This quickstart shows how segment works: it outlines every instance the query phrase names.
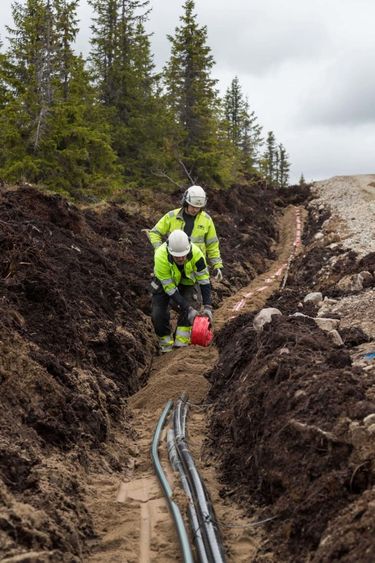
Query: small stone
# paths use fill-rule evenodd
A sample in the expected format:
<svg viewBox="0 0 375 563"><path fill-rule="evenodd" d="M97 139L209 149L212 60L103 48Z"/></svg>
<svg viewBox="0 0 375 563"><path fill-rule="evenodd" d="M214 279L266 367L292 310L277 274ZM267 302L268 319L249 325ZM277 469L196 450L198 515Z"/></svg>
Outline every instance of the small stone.
<svg viewBox="0 0 375 563"><path fill-rule="evenodd" d="M270 307L271 308L265 308L260 311L255 317L253 321L253 325L255 330L258 332L262 331L264 325L271 322L272 320L272 316L275 315L282 315L281 311L279 309Z"/></svg>
<svg viewBox="0 0 375 563"><path fill-rule="evenodd" d="M372 426L370 425L375 424L375 413L374 413L367 416L363 419L363 423L367 426Z"/></svg>
<svg viewBox="0 0 375 563"><path fill-rule="evenodd" d="M360 292L363 288L362 277L358 273L353 275L348 275L341 278L337 284L337 287L341 290L347 292Z"/></svg>
<svg viewBox="0 0 375 563"><path fill-rule="evenodd" d="M324 318L320 317L322 318L315 318L314 320L318 327L322 330L326 332L330 332L338 328L339 326L339 320L330 318Z"/></svg>
<svg viewBox="0 0 375 563"><path fill-rule="evenodd" d="M315 304L317 304L323 301L323 296L321 292L314 292L307 294L304 298L304 303L308 303L311 302Z"/></svg>
<svg viewBox="0 0 375 563"><path fill-rule="evenodd" d="M331 330L328 334L332 341L338 346L343 346L344 344L344 343L338 331L336 330Z"/></svg>

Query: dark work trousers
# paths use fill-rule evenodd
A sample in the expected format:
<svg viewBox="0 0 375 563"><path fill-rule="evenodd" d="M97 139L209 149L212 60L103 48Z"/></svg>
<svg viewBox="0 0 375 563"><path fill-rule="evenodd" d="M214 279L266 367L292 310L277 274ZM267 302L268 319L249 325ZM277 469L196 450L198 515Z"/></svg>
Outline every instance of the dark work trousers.
<svg viewBox="0 0 375 563"><path fill-rule="evenodd" d="M170 306L173 305L173 301L165 292L161 286L158 289L153 291L152 298L152 321L156 334L160 337L169 335L171 333L170 320ZM198 284L194 285L184 285L180 284L178 287L180 293L191 307L199 309L201 302L201 293ZM178 320L178 326L189 326L190 324L187 317L187 312L184 314L181 310Z"/></svg>

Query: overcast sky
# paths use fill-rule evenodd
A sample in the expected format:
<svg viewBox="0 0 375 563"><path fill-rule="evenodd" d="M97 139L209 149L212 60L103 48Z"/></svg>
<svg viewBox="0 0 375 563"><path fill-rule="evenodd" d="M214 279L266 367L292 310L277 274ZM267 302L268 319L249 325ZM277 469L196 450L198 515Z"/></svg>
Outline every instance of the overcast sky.
<svg viewBox="0 0 375 563"><path fill-rule="evenodd" d="M219 89L223 94L236 74L249 102L265 132L273 129L277 141L282 143L288 152L291 163L291 182L297 182L302 172L308 181L328 178L335 175L375 173L375 0L236 0L196 0L196 10L200 25L207 25L209 45L216 62L213 73L219 81ZM151 0L152 10L148 29L153 32L152 42L156 66L161 67L169 57L169 43L165 35L173 34L182 13L183 0ZM89 49L90 19L91 12L85 0L80 1L81 30L77 42L77 49L87 55ZM10 6L13 0L1 0L1 14L0 35L3 40L7 36L3 25L12 23Z"/></svg>

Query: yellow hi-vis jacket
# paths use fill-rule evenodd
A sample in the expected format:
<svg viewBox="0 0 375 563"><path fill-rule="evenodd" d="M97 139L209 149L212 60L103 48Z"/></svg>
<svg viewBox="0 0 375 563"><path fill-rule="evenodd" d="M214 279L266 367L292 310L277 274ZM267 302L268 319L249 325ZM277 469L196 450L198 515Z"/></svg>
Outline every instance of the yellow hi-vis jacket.
<svg viewBox="0 0 375 563"><path fill-rule="evenodd" d="M165 292L171 297L176 292L180 283L183 285L193 285L197 283L201 285L210 284L209 274L206 262L201 251L197 246L193 244L184 265L184 278L181 271L169 253L166 242L156 249L154 260L154 275L160 281Z"/></svg>
<svg viewBox="0 0 375 563"><path fill-rule="evenodd" d="M197 215L194 219L194 224L191 236L191 242L197 245L202 252L208 263L213 269L218 268L223 268L223 264L221 259L218 239L213 221L209 214L202 210ZM163 216L153 228L149 232L149 238L155 250L163 243L163 237L167 236L176 229L184 230L185 222L183 216L183 208L179 208L169 212Z"/></svg>

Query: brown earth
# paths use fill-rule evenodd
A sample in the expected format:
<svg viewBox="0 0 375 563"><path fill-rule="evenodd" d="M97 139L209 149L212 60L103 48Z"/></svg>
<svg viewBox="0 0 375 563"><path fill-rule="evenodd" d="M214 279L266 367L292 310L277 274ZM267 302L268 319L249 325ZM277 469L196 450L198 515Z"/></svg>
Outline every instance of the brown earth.
<svg viewBox="0 0 375 563"><path fill-rule="evenodd" d="M88 540L96 535L83 495L86 479L96 471L121 472L133 463L129 450L130 438L138 423L131 416L126 399L140 389L148 377L155 352L155 339L147 313L149 309L148 285L152 262L152 253L142 229L152 226L160 214L142 216L139 211L142 206L142 197L135 193L136 204L124 207L114 203L94 209L80 209L58 197L46 195L31 187L0 191L0 278L1 300L0 339L0 477L1 512L0 525L0 557L42 560L82 560L87 556ZM210 196L218 226L223 232L223 253L227 258L228 277L222 286L222 293L252 277L264 267L271 254L270 248L277 236L273 219L279 212L273 203L274 195L257 186L253 188L234 187L231 194L213 192ZM235 239L237 256L245 256L250 248L254 259L237 272L232 268L237 258L228 252ZM250 235L255 220L264 225L265 233L261 239ZM221 218L218 214L221 209L228 213Z"/></svg>
<svg viewBox="0 0 375 563"><path fill-rule="evenodd" d="M102 561L180 561L179 545L166 504L154 474L149 451L151 437L163 408L169 399L177 399L187 391L191 405L191 412L188 421L189 443L200 471L211 495L224 540L228 560L235 562L246 562L253 559L266 540L262 528L253 525L257 517L256 506L253 514L246 516L244 510L226 498L222 498L220 479L205 442L208 430L207 423L208 405L204 403L210 386L203 374L218 361L218 353L215 346L207 348L194 347L175 351L156 359L146 386L128 400L134 420L138 420L137 435L134 444L134 461L122 481L115 475L110 479L103 473L93 476L87 505L94 516L95 528L101 538L89 559L90 563L98 563ZM270 270L257 277L240 292L252 291L256 296L246 304L246 308L254 309L261 306L279 283L281 275L275 276L264 290L265 279L270 280L290 254L294 237L295 208L288 208L279 224L279 244L273 247L273 254L278 259L272 262ZM224 324L226 318L236 314L232 310L234 298L227 298L215 313L215 325ZM183 499L177 478L167 469L168 478L173 487L174 498ZM161 452L164 468L168 468L166 452L164 447ZM183 507L187 501L182 500Z"/></svg>
<svg viewBox="0 0 375 563"><path fill-rule="evenodd" d="M295 259L288 276L286 288L274 293L266 305L280 308L284 316L275 316L260 334L253 329L253 314L244 315L225 325L215 339L220 351L219 361L208 376L212 386L208 396L214 405L211 417L211 453L220 465L226 483L224 492L252 511L254 503L263 511L264 517L275 518L266 525L269 540L258 552L256 561L352 561L369 562L375 559L375 512L374 495L375 473L374 417L375 409L375 372L373 364L362 361L364 351L375 351L374 333L375 325L372 292L365 287L354 299L351 295L333 303L331 309L340 313L323 315L339 319L344 346L335 345L328 335L319 329L312 318L318 311L318 306L303 302L304 296L311 290L337 297L343 294L335 285L344 276L367 270L374 275L374 253L360 258L353 252L344 252L340 245L333 249L322 246L313 236L320 223L312 221L305 230L305 248ZM309 317L288 316L298 312ZM332 267L325 265L333 255ZM367 350L361 346L365 342L369 342ZM374 277L367 287L374 286Z"/></svg>
<svg viewBox="0 0 375 563"><path fill-rule="evenodd" d="M150 465L149 450L153 429L166 401L188 390L192 405L188 425L191 447L212 496L229 561L374 561L374 436L375 378L371 365L362 367L353 360L360 350L351 348L371 337L360 332L348 334L344 347L337 347L310 319L287 317L296 311L315 315L316 307L299 305L308 289L334 290L339 277L363 269L356 256L317 244L313 236L325 218L311 215L304 234L305 249L296 256L286 277L287 261L295 247L296 208L308 194L308 190L293 189L273 194L259 186L209 193L209 208L219 232L225 264L224 282L215 286L215 345L207 349L192 347L155 357L156 345L149 319L148 287L153 255L142 230L151 227L162 213L176 206L177 192L154 200L147 191L127 195L126 206L115 203L81 210L58 197L44 195L31 188L0 191L0 277L1 299L0 341L0 559L5 562L84 561L179 561L178 545L169 514ZM252 318L267 300L284 312L260 333L253 331ZM167 470L177 498L182 498L176 478ZM336 272L327 263L340 255ZM286 290L275 293L284 277ZM371 269L371 255L365 265Z"/></svg>

